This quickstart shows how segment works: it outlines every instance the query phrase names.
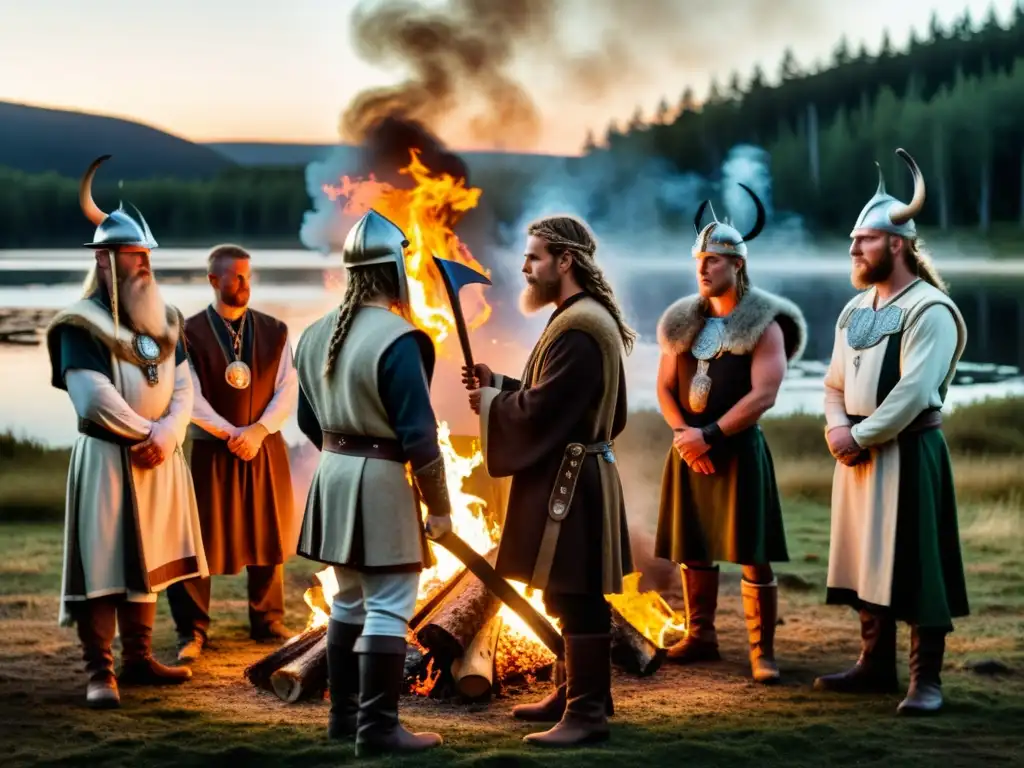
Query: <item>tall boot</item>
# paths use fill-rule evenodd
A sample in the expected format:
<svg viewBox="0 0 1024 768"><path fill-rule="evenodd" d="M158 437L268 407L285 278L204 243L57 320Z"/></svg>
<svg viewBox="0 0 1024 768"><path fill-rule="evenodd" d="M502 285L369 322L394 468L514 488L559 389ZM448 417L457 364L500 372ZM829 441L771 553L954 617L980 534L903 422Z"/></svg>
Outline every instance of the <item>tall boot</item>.
<svg viewBox="0 0 1024 768"><path fill-rule="evenodd" d="M611 679L610 634L596 635L565 635L566 701L565 711L560 721L548 731L528 735L523 739L530 744L549 747L569 747L585 744L606 741L610 734L607 716L607 701L610 697Z"/></svg>
<svg viewBox="0 0 1024 768"><path fill-rule="evenodd" d="M327 634L327 660L329 676L330 709L328 731L328 737L332 739L352 739L356 734L359 705L359 657L353 652L353 646L363 630L363 625L346 624L332 619L329 623Z"/></svg>
<svg viewBox="0 0 1024 768"><path fill-rule="evenodd" d="M767 584L757 584L741 579L741 591L750 648L750 661L753 678L760 683L773 683L779 681L780 673L775 661L774 652L774 640L778 615L778 588L776 579Z"/></svg>
<svg viewBox="0 0 1024 768"><path fill-rule="evenodd" d="M193 672L187 667L168 667L157 661L152 655L152 634L156 612L156 602L143 603L124 600L118 604L118 619L122 644L122 667L118 680L122 686L140 686L180 684L191 678Z"/></svg>
<svg viewBox="0 0 1024 768"><path fill-rule="evenodd" d="M110 597L87 600L75 608L77 633L82 646L83 659L88 677L86 703L90 708L99 709L117 708L120 704L119 692L114 672L114 659L111 646L115 634L116 604Z"/></svg>
<svg viewBox="0 0 1024 768"><path fill-rule="evenodd" d="M843 672L818 677L813 685L816 690L846 693L892 693L898 691L898 681L896 667L896 623L890 616L870 612L862 609L859 613L861 624L862 650L857 662L853 667Z"/></svg>
<svg viewBox="0 0 1024 768"><path fill-rule="evenodd" d="M563 716L566 706L566 691L567 687L565 665L564 661L557 661L554 666L553 676L552 680L556 688L546 697L540 701L530 704L517 705L513 709L513 716L518 719L530 722L558 722ZM609 692L606 704L606 713L609 717L614 716L614 707L613 698Z"/></svg>
<svg viewBox="0 0 1024 768"><path fill-rule="evenodd" d="M416 752L439 746L442 742L441 736L435 733L411 733L399 722L398 707L403 682L406 646L405 638L386 636L362 636L355 642L354 650L359 656L359 706L355 749L357 757L396 752Z"/></svg>
<svg viewBox="0 0 1024 768"><path fill-rule="evenodd" d="M687 629L686 636L667 650L666 658L675 663L688 663L702 661L715 661L720 659L715 621L719 586L719 566L709 567L691 567L681 566L681 578L683 587Z"/></svg>
<svg viewBox="0 0 1024 768"><path fill-rule="evenodd" d="M911 627L910 674L910 685L905 699L898 705L897 712L903 715L920 715L937 713L943 707L943 698L941 690L941 671L945 646L945 629Z"/></svg>

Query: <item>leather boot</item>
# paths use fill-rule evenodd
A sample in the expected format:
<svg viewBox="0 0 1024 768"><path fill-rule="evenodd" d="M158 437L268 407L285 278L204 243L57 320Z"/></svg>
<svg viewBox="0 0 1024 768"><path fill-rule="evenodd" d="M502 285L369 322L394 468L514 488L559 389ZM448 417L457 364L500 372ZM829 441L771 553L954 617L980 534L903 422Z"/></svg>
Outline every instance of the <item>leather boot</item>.
<svg viewBox="0 0 1024 768"><path fill-rule="evenodd" d="M606 712L611 685L610 635L565 635L566 707L561 720L548 731L528 735L523 739L530 744L549 747L569 747L585 744L606 741L610 734Z"/></svg>
<svg viewBox="0 0 1024 768"><path fill-rule="evenodd" d="M719 586L719 568L717 565L709 568L681 566L681 578L683 586L687 633L685 637L667 650L666 659L676 663L687 663L703 661L715 661L720 659L715 621Z"/></svg>
<svg viewBox="0 0 1024 768"><path fill-rule="evenodd" d="M773 683L779 681L780 673L774 658L774 641L778 612L778 592L777 579L768 584L755 584L742 579L741 584L742 599L750 648L750 663L754 680L763 683Z"/></svg>
<svg viewBox="0 0 1024 768"><path fill-rule="evenodd" d="M152 655L152 634L156 612L156 602L143 603L124 600L118 606L118 620L122 645L122 668L117 680L124 686L141 686L179 684L191 678L193 672L187 667L168 667L158 662Z"/></svg>
<svg viewBox="0 0 1024 768"><path fill-rule="evenodd" d="M921 715L937 713L943 707L943 698L941 690L941 673L945 644L945 629L911 627L910 685L905 699L898 705L897 712L902 715Z"/></svg>
<svg viewBox="0 0 1024 768"><path fill-rule="evenodd" d="M332 739L352 739L356 734L359 705L359 657L353 652L353 646L363 630L363 625L346 624L339 621L330 620L327 633L327 660L329 676L330 709L328 729L328 737Z"/></svg>
<svg viewBox="0 0 1024 768"><path fill-rule="evenodd" d="M813 685L816 690L846 693L892 693L898 691L898 681L896 669L896 623L891 617L873 613L862 609L859 613L861 624L862 650L857 662L853 667L843 672L818 677Z"/></svg>
<svg viewBox="0 0 1024 768"><path fill-rule="evenodd" d="M88 707L96 709L119 708L120 702L118 687L114 672L114 659L111 647L116 627L116 603L110 598L90 599L76 609L76 627L82 647L83 658L88 676L86 703Z"/></svg>
<svg viewBox="0 0 1024 768"><path fill-rule="evenodd" d="M513 708L513 716L518 719L530 722L558 722L563 716L566 706L566 678L565 665L563 661L557 661L554 666L553 681L556 687L550 694L539 702L531 704L518 705ZM607 699L606 713L609 717L614 716L614 709L613 698L610 693Z"/></svg>
<svg viewBox="0 0 1024 768"><path fill-rule="evenodd" d="M403 683L406 646L405 638L386 636L363 636L355 642L354 650L359 656L359 706L355 750L357 757L399 752L416 752L439 746L442 742L441 736L435 733L412 733L405 729L399 721L398 706Z"/></svg>

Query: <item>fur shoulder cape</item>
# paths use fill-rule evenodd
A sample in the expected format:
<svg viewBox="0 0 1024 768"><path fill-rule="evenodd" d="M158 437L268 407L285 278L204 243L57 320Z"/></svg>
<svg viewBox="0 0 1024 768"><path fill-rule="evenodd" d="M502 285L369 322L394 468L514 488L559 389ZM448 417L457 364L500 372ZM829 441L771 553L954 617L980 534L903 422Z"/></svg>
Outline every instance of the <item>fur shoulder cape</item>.
<svg viewBox="0 0 1024 768"><path fill-rule="evenodd" d="M772 321L778 321L783 333L787 359L790 364L799 359L805 350L807 338L807 326L803 313L795 303L778 295L756 288L750 287L730 316L725 329L725 349L736 355L751 354L761 336ZM664 353L679 355L687 352L703 326L708 302L697 293L677 301L668 307L659 320L657 327L658 344Z"/></svg>

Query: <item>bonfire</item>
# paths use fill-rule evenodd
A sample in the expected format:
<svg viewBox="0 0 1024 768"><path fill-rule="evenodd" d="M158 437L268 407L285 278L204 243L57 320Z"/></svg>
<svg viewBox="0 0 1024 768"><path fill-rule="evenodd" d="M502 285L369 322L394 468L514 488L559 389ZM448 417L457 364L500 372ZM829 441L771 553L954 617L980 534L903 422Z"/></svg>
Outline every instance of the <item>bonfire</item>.
<svg viewBox="0 0 1024 768"><path fill-rule="evenodd" d="M485 698L511 684L549 677L555 657L518 614L502 603L446 549L429 543L436 563L421 574L417 611L410 623L406 670L409 692L437 697L455 694L472 701ZM372 207L397 224L411 241L406 257L412 320L431 336L439 350L439 365L445 360L443 344L456 328L441 276L432 258L436 255L488 274L453 231L463 214L477 205L482 192L447 174L433 175L413 149L409 163L401 172L413 181L407 189L379 182L372 176L362 181L343 176L338 185L324 186L323 193L338 204L340 214L355 220ZM337 589L333 570L328 567L315 575L317 583L304 593L310 612L306 630L245 671L252 684L270 690L287 702L323 696L326 689L326 630L331 600ZM453 438L446 422L438 421L438 436L446 468L454 532L493 565L501 530L503 509L489 509L485 495L496 505L502 497L497 483L485 474L478 440L466 437ZM614 620L613 661L633 674L652 675L663 661L666 647L686 632L681 619L655 591L640 593L638 572L627 576L624 594L608 596ZM491 312L481 285L470 285L461 292L464 316L470 330L483 326ZM545 613L541 593L514 581L510 584L557 627L557 621Z"/></svg>

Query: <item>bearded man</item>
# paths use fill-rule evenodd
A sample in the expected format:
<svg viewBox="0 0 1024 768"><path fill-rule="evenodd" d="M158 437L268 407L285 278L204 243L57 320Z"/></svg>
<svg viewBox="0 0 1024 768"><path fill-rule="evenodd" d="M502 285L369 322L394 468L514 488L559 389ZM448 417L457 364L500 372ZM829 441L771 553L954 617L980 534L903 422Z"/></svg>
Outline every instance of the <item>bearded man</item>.
<svg viewBox="0 0 1024 768"><path fill-rule="evenodd" d="M98 227L88 247L96 250L96 265L88 278L83 298L57 315L46 332L53 387L67 391L78 418L79 435L72 449L68 476L60 624L76 624L89 678L86 703L95 708L118 707L120 686L180 683L192 677L189 669L166 667L153 659L151 645L157 594L175 582L208 574L191 476L182 451L193 402L192 384L184 345L181 313L164 303L150 266L150 251L158 246L141 214L133 205L134 215L121 207L108 215L98 208L91 195L92 177L107 155L94 161L81 181L80 202L85 215ZM116 680L111 646L117 622L122 642L122 668Z"/></svg>
<svg viewBox="0 0 1024 768"><path fill-rule="evenodd" d="M463 370L472 408L479 414L485 465L490 477L512 477L496 568L500 575L543 591L546 610L560 621L565 641L565 667L556 670L556 690L538 704L515 708L515 717L534 722L557 722L551 730L526 736L528 743L562 748L609 738L607 715L611 713L610 608L604 596L622 592L622 576L632 571L632 557L622 492L611 443L626 425L627 407L623 354L632 348L636 334L625 324L611 288L594 260L597 242L585 223L569 216L541 218L529 226L523 270L527 284L521 297L521 310L530 314L550 305L556 306L519 379L493 373L485 364Z"/></svg>
<svg viewBox="0 0 1024 768"><path fill-rule="evenodd" d="M280 429L296 408L298 387L286 324L248 306L250 297L251 256L244 248L230 244L213 247L208 257L208 279L215 293L214 302L185 321L195 396L190 433L193 439L190 460L210 574L236 574L246 567L251 638L258 640L286 640L294 634L284 625L284 561L294 551L297 534L288 450ZM167 592L179 639L179 660L190 661L197 659L206 643L210 623L211 578L176 583Z"/></svg>
<svg viewBox="0 0 1024 768"><path fill-rule="evenodd" d="M943 704L940 675L947 633L953 630L952 619L969 613L959 539L954 480L949 452L941 428L941 410L968 337L964 320L918 241L914 219L923 207L926 191L922 173L908 152L895 150L914 175L914 196L908 205L886 193L880 169L878 189L862 210L851 234L852 283L862 291L847 304L836 323L833 355L825 379L826 442L837 461L833 483L830 557L827 586L827 603L848 605L858 611L861 627L861 655L852 669L815 680L818 690L868 693L897 691L896 621L907 622L911 626L910 688L897 710L900 714L936 713Z"/></svg>
<svg viewBox="0 0 1024 768"><path fill-rule="evenodd" d="M719 560L742 565L741 593L748 636L750 669L756 682L773 683L780 677L773 647L778 613L778 587L771 563L789 560L772 457L758 422L773 407L789 363L800 356L806 343L806 324L801 310L789 300L750 285L747 269L748 243L760 233L765 221L763 206L754 191L743 185L757 208L757 221L747 236L716 219L701 229L700 224L707 201L699 207L694 223L697 238L693 248L699 292L679 300L665 311L657 324L661 354L658 379L658 397L664 419L674 432L664 469L654 555L680 563L688 634L668 650L668 659L680 663L720 659L715 623L719 586Z"/></svg>
<svg viewBox="0 0 1024 768"><path fill-rule="evenodd" d="M403 687L408 625L415 609L421 571L435 564L426 540L451 531L450 502L429 389L436 356L431 338L409 321L409 293L404 251L409 241L394 223L370 209L350 230L342 252L348 280L342 304L304 330L295 351L300 388L297 423L322 454L309 490L297 551L302 557L332 566L339 586L333 599L327 635L327 654L331 705L328 735L332 739L355 740L356 756L422 751L442 744L439 733L411 733L400 724L398 708ZM427 531L421 521L420 502L428 507Z"/></svg>

